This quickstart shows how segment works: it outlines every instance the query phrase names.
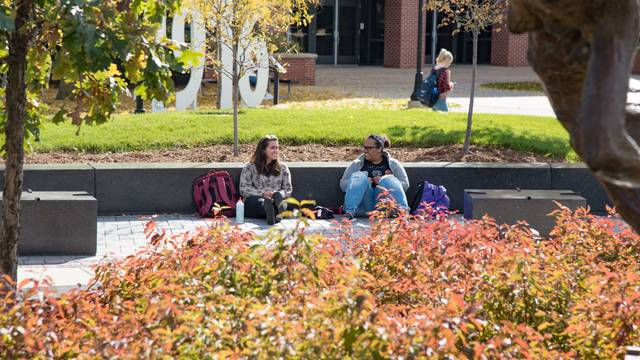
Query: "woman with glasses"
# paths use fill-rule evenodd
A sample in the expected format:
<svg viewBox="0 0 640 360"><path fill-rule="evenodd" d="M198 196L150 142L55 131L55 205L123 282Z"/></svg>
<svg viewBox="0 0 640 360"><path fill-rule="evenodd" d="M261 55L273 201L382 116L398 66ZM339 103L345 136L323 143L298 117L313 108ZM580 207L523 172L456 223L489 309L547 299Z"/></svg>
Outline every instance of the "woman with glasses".
<svg viewBox="0 0 640 360"><path fill-rule="evenodd" d="M390 156L386 149L390 147L390 141L386 136L371 134L364 140L364 154L355 159L345 171L340 182L340 187L345 194L344 209L346 217L352 219L357 216L364 217L371 211L375 209L376 205L381 199L380 195L384 189L388 190L389 194L400 208L409 209L405 192L409 186L409 182L406 172L400 162Z"/></svg>
<svg viewBox="0 0 640 360"><path fill-rule="evenodd" d="M281 218L277 215L286 209L286 198L290 197L293 189L292 187L290 171L286 165L279 161L279 146L277 137L273 135L267 135L259 141L251 161L244 166L240 178L240 194L245 200L245 216L249 218L266 218L268 224L272 225Z"/></svg>

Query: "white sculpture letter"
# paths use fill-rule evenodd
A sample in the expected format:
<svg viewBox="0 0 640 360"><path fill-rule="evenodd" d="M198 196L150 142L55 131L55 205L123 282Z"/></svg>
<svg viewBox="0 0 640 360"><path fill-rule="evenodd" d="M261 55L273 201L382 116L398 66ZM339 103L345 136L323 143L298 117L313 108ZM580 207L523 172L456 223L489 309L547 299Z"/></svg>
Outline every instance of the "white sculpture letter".
<svg viewBox="0 0 640 360"><path fill-rule="evenodd" d="M257 82L253 90L250 85L249 78L250 74L246 73L239 81L239 92L243 102L246 106L253 107L260 105L266 93L269 80L269 61L266 43L262 41L254 41L250 44L244 44L240 47L237 62L242 61L241 68L256 70ZM232 84L233 55L230 44L225 43L220 46L220 59L223 69L220 73L220 108L227 109L233 107ZM197 105L197 96L200 89L204 73L204 64L205 58L203 54L200 58L200 65L192 67L188 83L185 88L176 93L176 110L181 111L191 106L194 110ZM188 10L191 15L191 49L205 53L206 30L201 22L205 21L197 10ZM183 9L173 17L171 39L180 42L184 42L184 27L187 11ZM152 99L152 111L164 111L164 103ZM163 38L166 33L166 19L164 19L158 32L158 37ZM247 33L256 22L248 20L244 28ZM227 33L226 39L230 38L231 29L226 24L223 28ZM175 55L179 56L182 51L174 50ZM257 59L257 65L253 62Z"/></svg>
<svg viewBox="0 0 640 360"><path fill-rule="evenodd" d="M176 110L183 110L191 106L195 109L197 104L197 96L200 89L204 71L204 55L200 57L200 65L191 67L190 77L188 83L184 89L176 93ZM198 11L191 10L191 49L204 53L204 46L206 34L205 30L201 23L202 19ZM173 19L172 32L172 39L180 42L184 42L184 28L186 13L184 10L179 13L177 13ZM181 51L177 50L173 52L180 57Z"/></svg>

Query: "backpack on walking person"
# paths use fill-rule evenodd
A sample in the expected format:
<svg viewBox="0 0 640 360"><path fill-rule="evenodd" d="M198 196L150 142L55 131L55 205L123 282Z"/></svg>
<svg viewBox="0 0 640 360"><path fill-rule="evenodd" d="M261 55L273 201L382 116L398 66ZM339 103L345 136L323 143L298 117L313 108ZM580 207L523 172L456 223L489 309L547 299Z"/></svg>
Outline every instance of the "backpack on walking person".
<svg viewBox="0 0 640 360"><path fill-rule="evenodd" d="M222 215L229 217L235 217L235 208L238 198L233 181L230 175L227 171L218 171L212 170L206 174L198 177L193 181L192 189L193 199L197 209L198 215L202 217L214 217ZM212 211L216 205L221 208L219 212Z"/></svg>
<svg viewBox="0 0 640 360"><path fill-rule="evenodd" d="M418 97L421 103L429 107L433 107L436 102L437 102L439 93L437 86L437 81L439 77L443 70L446 70L446 68L441 68L436 70L432 68L430 75L422 82L420 90Z"/></svg>

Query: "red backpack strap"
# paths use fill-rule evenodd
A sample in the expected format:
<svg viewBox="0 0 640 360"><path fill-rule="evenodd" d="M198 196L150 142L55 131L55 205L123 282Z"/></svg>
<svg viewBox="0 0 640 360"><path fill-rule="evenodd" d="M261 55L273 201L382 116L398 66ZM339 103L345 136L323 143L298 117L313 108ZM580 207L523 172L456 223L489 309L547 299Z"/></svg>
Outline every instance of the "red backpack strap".
<svg viewBox="0 0 640 360"><path fill-rule="evenodd" d="M209 212L212 205L213 199L209 191L210 174L206 174L195 179L193 185L193 199L197 209L198 214L203 217L207 216Z"/></svg>
<svg viewBox="0 0 640 360"><path fill-rule="evenodd" d="M209 215L210 210L213 205L213 198L209 190L211 177L206 175L202 181L202 192L204 195L204 200L198 209L201 216L205 216Z"/></svg>
<svg viewBox="0 0 640 360"><path fill-rule="evenodd" d="M235 209L235 203L229 196L228 190L226 186L225 176L216 176L216 182L213 186L216 193L216 198L222 201L224 205L228 206Z"/></svg>
<svg viewBox="0 0 640 360"><path fill-rule="evenodd" d="M225 181L226 185L230 192L231 199L234 205L234 206L238 199L238 196L235 187L234 183L230 175L227 172L227 176L225 176Z"/></svg>

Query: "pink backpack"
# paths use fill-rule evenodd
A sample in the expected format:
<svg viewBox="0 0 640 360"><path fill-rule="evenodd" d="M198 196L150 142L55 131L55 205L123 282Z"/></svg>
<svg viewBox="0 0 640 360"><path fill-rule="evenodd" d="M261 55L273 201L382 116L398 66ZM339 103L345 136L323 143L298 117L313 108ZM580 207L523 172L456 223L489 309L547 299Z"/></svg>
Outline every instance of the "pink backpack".
<svg viewBox="0 0 640 360"><path fill-rule="evenodd" d="M202 217L213 217L223 215L227 217L235 217L235 205L238 199L234 184L230 174L226 171L218 171L212 170L206 174L198 177L193 182L193 199L197 209L198 214ZM220 213L214 214L212 210L214 203L224 208Z"/></svg>

